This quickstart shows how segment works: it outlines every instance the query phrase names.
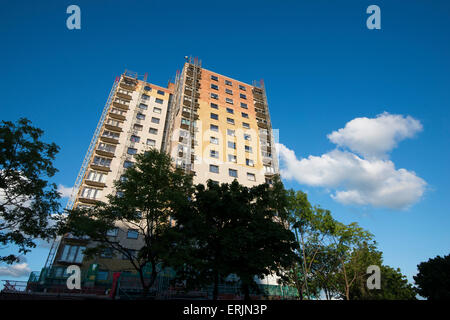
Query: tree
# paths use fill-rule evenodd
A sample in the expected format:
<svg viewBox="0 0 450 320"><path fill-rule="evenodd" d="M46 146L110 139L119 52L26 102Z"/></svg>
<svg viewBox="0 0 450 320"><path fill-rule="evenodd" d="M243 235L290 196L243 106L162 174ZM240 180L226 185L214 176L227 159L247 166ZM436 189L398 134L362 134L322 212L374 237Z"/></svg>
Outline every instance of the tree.
<svg viewBox="0 0 450 320"><path fill-rule="evenodd" d="M250 188L242 186L236 180L232 183L219 185L209 181L206 188L202 185L198 185L191 203L192 209L184 211L185 215L176 216L179 239L171 249L188 252L183 255L173 254L174 257L185 256L186 260L178 261L177 274L187 276L190 282L199 285L214 283L213 299L217 299L219 282L232 274L236 275L239 279L245 299L249 299L251 287L256 288L255 277L262 278L270 274L277 274L281 276L281 268L291 264L294 257L295 242L292 232L288 230L277 215L275 191L265 184Z"/></svg>
<svg viewBox="0 0 450 320"><path fill-rule="evenodd" d="M430 300L446 300L450 299L450 254L443 257L439 256L432 258L425 262L421 262L418 266L418 274L413 277L418 288L417 290L420 295Z"/></svg>
<svg viewBox="0 0 450 320"><path fill-rule="evenodd" d="M166 242L168 233L173 226L171 218L179 209L186 205L192 190L192 177L186 174L179 169L174 169L171 162L170 156L155 149L152 149L136 156L136 161L134 165L126 170L120 180L113 182L117 193L108 195L108 203L98 203L93 209L72 209L61 224L61 233L69 232L76 236L88 236L94 243L84 251L87 257L93 257L106 249L115 254L120 254L126 257L139 275L145 297L155 281L158 273L157 265L163 261L169 244ZM118 227L124 229L130 228L137 230L141 246L134 252L121 241L108 236L108 231ZM144 274L151 267L151 275L149 281L146 281Z"/></svg>
<svg viewBox="0 0 450 320"><path fill-rule="evenodd" d="M288 283L293 284L298 290L300 299L306 298L310 298L319 294L320 288L317 286L319 282L316 278L320 271L325 265L319 265L319 255L324 258L325 241L334 228L335 221L331 216L330 211L317 207L313 207L308 200L307 195L301 191L288 190L287 197L288 221L295 235L296 241L298 244L297 259L288 272L289 278Z"/></svg>
<svg viewBox="0 0 450 320"><path fill-rule="evenodd" d="M373 235L359 226L356 222L351 223L348 225L338 222L335 223L334 229L330 236L332 240L332 247L337 259L339 263L336 274L338 287L337 288L341 293L342 298L350 301L350 290L355 283L366 273L367 258L366 251L374 251L376 248L376 243L373 239Z"/></svg>
<svg viewBox="0 0 450 320"><path fill-rule="evenodd" d="M49 144L41 141L42 130L32 126L29 120L22 118L15 123L7 121L2 121L0 127L0 245L18 245L18 254L25 254L35 247L37 237L46 240L54 237L57 231L52 225L52 215L57 214L60 206L59 201L60 195L55 184L47 181L58 171L52 165L59 148L54 142ZM18 262L20 257L16 254L11 254L7 256L0 256L0 261L8 263Z"/></svg>

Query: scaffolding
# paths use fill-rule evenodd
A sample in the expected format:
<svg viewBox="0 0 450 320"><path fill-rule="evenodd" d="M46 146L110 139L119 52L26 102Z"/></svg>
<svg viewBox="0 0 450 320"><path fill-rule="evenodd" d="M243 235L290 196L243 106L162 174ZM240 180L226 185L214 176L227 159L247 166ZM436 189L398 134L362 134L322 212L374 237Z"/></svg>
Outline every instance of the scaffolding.
<svg viewBox="0 0 450 320"><path fill-rule="evenodd" d="M186 63L181 74L177 72L174 96L172 105L170 109L171 110L170 119L171 127L168 131L168 135L165 141L171 141L168 139L174 139L176 142L176 155L174 160L177 166L189 174L194 174L193 166L195 159L194 149L196 144L196 133L198 129L196 126L196 121L198 117L197 109L200 107L198 102L201 74L201 61L196 57L186 57ZM180 128L184 130L180 132L180 137L173 137L175 118L180 112L182 116L181 121ZM170 142L166 143L166 153Z"/></svg>
<svg viewBox="0 0 450 320"><path fill-rule="evenodd" d="M120 179L120 178L123 173L125 169L124 167L125 161L133 161L133 156L127 154L127 148L124 148L121 158L119 168L117 172L116 180ZM129 143L129 147L135 147L135 142L130 140L132 135L138 134L137 130L133 129L133 126L129 126L127 133L126 143ZM146 72L143 76L142 81L143 81L140 88L138 97L137 102L139 105L142 101L142 97L144 94L145 88L145 84L147 80L148 75ZM121 81L125 77L131 78L135 81L137 86L140 77L137 72L133 72L128 70L126 70L122 77ZM142 121L136 117L139 111L139 107L134 107L133 115L130 119L136 124L140 124Z"/></svg>
<svg viewBox="0 0 450 320"><path fill-rule="evenodd" d="M120 78L116 77L115 81L109 94L108 98L104 107L99 121L95 130L87 151L83 160L81 167L79 171L74 185L70 196L65 208L66 211L72 209L77 197L80 188L85 174L98 140L100 133L102 127L107 114L109 110L114 96L117 89ZM46 270L52 265L60 243L62 238L63 237L59 236L52 240L51 247L44 266L44 270Z"/></svg>

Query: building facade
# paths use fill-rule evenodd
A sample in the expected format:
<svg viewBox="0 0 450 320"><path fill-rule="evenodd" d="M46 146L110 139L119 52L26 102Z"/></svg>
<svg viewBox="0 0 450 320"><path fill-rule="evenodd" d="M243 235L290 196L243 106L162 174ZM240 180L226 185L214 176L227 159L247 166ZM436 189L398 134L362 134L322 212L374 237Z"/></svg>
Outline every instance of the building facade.
<svg viewBox="0 0 450 320"><path fill-rule="evenodd" d="M231 183L234 179L248 187L271 181L278 168L273 131L271 125L267 100L263 83L250 85L202 68L198 59L188 59L181 72L176 73L175 83L169 83L167 87L161 87L147 82L146 76L141 80L137 74L126 72L116 79L76 183L69 207L90 207L98 201L107 201L106 196L114 192L113 181L118 180L126 168L133 165L134 155L151 148L157 148L170 154L175 165L193 174L194 184L203 183L210 179L219 183ZM54 270L62 274L68 265L76 264L86 271L95 263L97 279L103 279L115 271L128 271L132 269L127 259L111 255L106 252L93 261L85 261L83 251L90 241L66 235L51 250L48 261ZM111 235L131 250L138 250L141 244L137 230L129 229L122 225L117 225L118 229L111 231Z"/></svg>

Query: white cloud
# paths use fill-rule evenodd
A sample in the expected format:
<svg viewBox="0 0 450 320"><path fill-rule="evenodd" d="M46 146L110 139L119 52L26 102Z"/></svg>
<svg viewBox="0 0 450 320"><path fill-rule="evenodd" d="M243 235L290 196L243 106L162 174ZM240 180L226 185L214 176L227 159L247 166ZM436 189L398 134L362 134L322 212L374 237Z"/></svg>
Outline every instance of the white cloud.
<svg viewBox="0 0 450 320"><path fill-rule="evenodd" d="M65 187L64 185L60 184L59 183L57 191L60 193L62 198L69 198L72 193L73 188L71 187Z"/></svg>
<svg viewBox="0 0 450 320"><path fill-rule="evenodd" d="M404 209L417 202L423 196L427 183L412 171L404 169L396 169L394 163L386 158L385 153L395 147L400 138L410 137L422 127L418 121L410 117L405 118L401 116L384 113L374 119L358 118L347 123L346 127L327 136L339 146L346 146L350 149L367 155L367 159L349 151L341 150L337 148L320 156L309 156L305 158L298 159L293 151L281 144L277 146L281 161L281 174L283 178L295 180L301 184L326 188L331 192L331 197L342 204L365 205L395 209ZM391 131L389 134L380 133L380 147L376 144L374 138L377 130ZM366 123L370 133L364 134L359 121ZM385 121L391 125L389 129L384 128L384 124L379 125ZM374 125L373 120L381 120ZM399 128L393 128L396 124ZM358 134L358 130L363 133Z"/></svg>
<svg viewBox="0 0 450 320"><path fill-rule="evenodd" d="M31 269L29 267L27 263L21 263L17 264L4 266L0 266L0 276L16 277L20 277L27 276L31 273Z"/></svg>
<svg viewBox="0 0 450 320"><path fill-rule="evenodd" d="M374 118L356 118L347 123L345 127L333 132L327 136L330 141L341 147L345 147L365 157L373 158L386 157L386 153L395 148L400 141L412 137L418 132L422 131L422 126L419 121L409 116L405 117L401 115L393 115L385 112Z"/></svg>

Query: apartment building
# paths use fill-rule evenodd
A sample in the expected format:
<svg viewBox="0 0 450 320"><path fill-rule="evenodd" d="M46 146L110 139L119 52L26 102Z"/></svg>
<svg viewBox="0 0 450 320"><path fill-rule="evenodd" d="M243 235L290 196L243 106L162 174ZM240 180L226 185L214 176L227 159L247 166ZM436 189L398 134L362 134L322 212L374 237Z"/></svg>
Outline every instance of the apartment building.
<svg viewBox="0 0 450 320"><path fill-rule="evenodd" d="M169 83L166 88L151 84L134 73L126 72L116 79L75 185L75 192L68 205L75 207L91 206L98 201L106 201L106 196L114 191L112 182L119 179L126 168L133 165L134 155L150 148L158 148L170 154L175 165L193 174L195 184L204 183L209 179L218 183L231 182L236 178L242 185L251 186L270 181L274 173L278 172L278 167L267 101L263 83L251 85L202 68L198 59L188 59L181 72L177 72L175 83ZM68 264L79 264L84 271L92 267L93 261L85 261L82 252L90 241L66 235L50 252L47 264L52 264L53 268L62 274ZM95 259L96 279L106 279L112 271L132 270L127 260L106 252ZM118 225L110 234L131 250L138 250L141 245L137 231Z"/></svg>

